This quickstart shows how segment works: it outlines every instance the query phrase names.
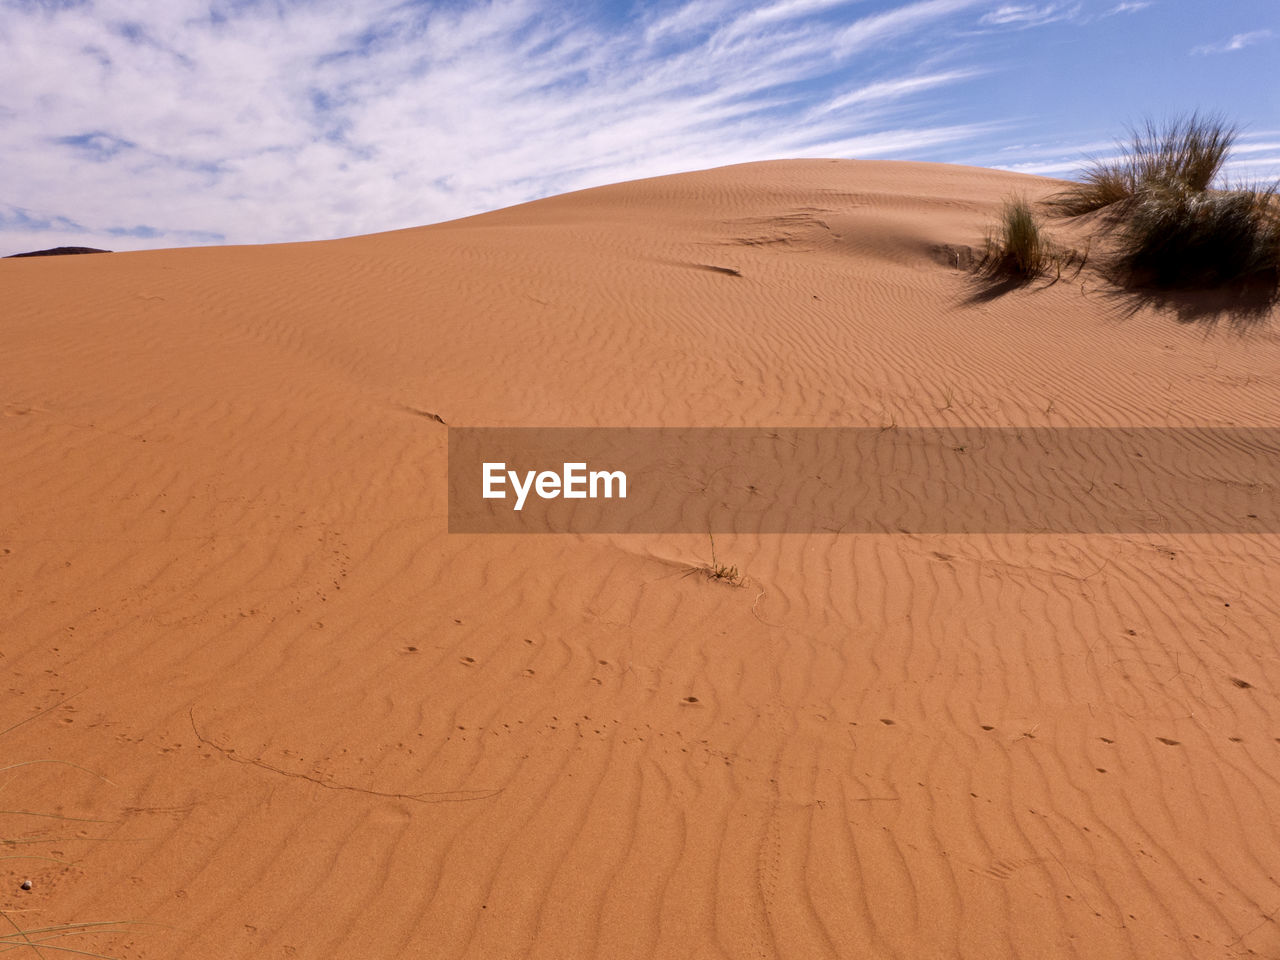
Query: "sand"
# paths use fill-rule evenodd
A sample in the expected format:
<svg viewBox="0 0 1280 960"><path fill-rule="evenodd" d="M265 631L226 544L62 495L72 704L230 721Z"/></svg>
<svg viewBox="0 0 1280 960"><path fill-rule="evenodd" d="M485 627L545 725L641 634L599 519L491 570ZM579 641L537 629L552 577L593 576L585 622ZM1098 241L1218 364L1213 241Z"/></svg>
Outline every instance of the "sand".
<svg viewBox="0 0 1280 960"><path fill-rule="evenodd" d="M982 169L911 163L808 160L751 164L589 190L450 223L346 240L7 261L1 264L0 659L5 695L0 745L6 768L0 797L0 907L14 930L102 920L129 924L47 941L42 957L59 946L122 958L1206 958L1280 955L1280 712L1277 649L1280 542L1275 535L723 535L714 548L747 578L737 587L695 573L711 559L706 536L494 536L446 534L446 425L843 426L1274 426L1280 404L1280 341L1273 326L1207 326L1113 294L1097 274L982 298L958 263L1012 190L1043 197L1055 182Z"/></svg>

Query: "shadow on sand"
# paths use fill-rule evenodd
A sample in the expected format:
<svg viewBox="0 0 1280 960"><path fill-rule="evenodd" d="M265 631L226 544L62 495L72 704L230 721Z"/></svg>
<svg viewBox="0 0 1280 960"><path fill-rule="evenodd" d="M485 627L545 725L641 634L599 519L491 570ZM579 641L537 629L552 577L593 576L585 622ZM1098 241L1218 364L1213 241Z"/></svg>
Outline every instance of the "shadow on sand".
<svg viewBox="0 0 1280 960"><path fill-rule="evenodd" d="M1031 279L1019 277L986 277L976 274L972 279L972 291L962 302L967 306L989 303L1017 290L1028 289L1040 290L1056 284L1058 280L1039 278Z"/></svg>
<svg viewBox="0 0 1280 960"><path fill-rule="evenodd" d="M1211 329L1222 325L1237 333L1246 333L1266 323L1275 316L1280 303L1280 288L1268 280L1208 289L1173 289L1150 286L1122 276L1093 273L1093 279L1102 281L1101 287L1091 285L1089 295L1100 297L1127 319L1146 309L1170 315L1179 323L1200 325ZM961 302L967 305L989 303L1017 290L1039 291L1063 283L1073 285L1079 282L1076 276L1063 276L1031 279L1021 278L972 276L971 291Z"/></svg>
<svg viewBox="0 0 1280 960"><path fill-rule="evenodd" d="M1173 316L1178 323L1199 325L1211 329L1223 325L1234 332L1244 334L1266 323L1274 316L1280 297L1274 283L1256 282L1251 284L1211 289L1192 289L1182 290L1130 285L1115 285L1099 292L1107 301L1117 307L1122 316L1130 317L1143 310L1150 309Z"/></svg>

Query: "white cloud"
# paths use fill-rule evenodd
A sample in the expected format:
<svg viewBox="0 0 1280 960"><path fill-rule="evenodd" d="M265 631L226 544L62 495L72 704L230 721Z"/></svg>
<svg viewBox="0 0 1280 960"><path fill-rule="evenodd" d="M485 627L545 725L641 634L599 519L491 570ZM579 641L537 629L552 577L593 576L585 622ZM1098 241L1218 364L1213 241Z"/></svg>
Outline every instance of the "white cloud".
<svg viewBox="0 0 1280 960"><path fill-rule="evenodd" d="M1137 12L1152 7L1154 0L1125 0L1101 15L1107 17L1121 14Z"/></svg>
<svg viewBox="0 0 1280 960"><path fill-rule="evenodd" d="M837 111L852 106L895 100L935 88L948 86L967 80L984 72L977 69L963 69L875 82L842 94L820 106L816 112L824 113Z"/></svg>
<svg viewBox="0 0 1280 960"><path fill-rule="evenodd" d="M929 23L979 5L987 5L984 0L922 0L893 10L863 18L838 31L830 41L832 45L843 57L883 42L912 33Z"/></svg>
<svg viewBox="0 0 1280 960"><path fill-rule="evenodd" d="M821 12L834 8L850 6L859 0L778 0L780 1L748 12L740 19L740 26L749 26L786 20L809 14Z"/></svg>
<svg viewBox="0 0 1280 960"><path fill-rule="evenodd" d="M1038 7L1033 5L1015 4L1006 4L983 16L980 22L987 25L1004 26L1008 25L1031 26L1038 26L1053 22L1075 18L1080 12L1081 8L1079 4L1068 6L1057 2Z"/></svg>
<svg viewBox="0 0 1280 960"><path fill-rule="evenodd" d="M1218 54L1238 51L1260 42L1270 39L1273 31L1267 29L1236 34L1227 40L1219 43L1199 46L1194 48L1191 52L1196 55L1205 55Z"/></svg>
<svg viewBox="0 0 1280 960"><path fill-rule="evenodd" d="M348 235L437 221L599 183L768 157L903 154L972 137L983 128L961 123L906 125L898 114L910 99L974 75L958 69L920 73L910 58L892 68L860 54L908 40L919 63L946 57L947 31L921 45L920 31L983 4L986 0L924 0L858 19L855 0L781 0L763 8L747 0L684 0L622 27L585 19L578 8L542 0L488 0L447 9L392 0L348 4L334 0L134 0L0 0L1 169L0 245L13 251L68 242L122 248L202 242L264 242ZM829 90L838 75L852 91L832 101Z"/></svg>
<svg viewBox="0 0 1280 960"><path fill-rule="evenodd" d="M1107 163L1122 159L1121 143L1094 141L1075 144L1039 145L1016 144L999 151L991 158L984 157L971 161L1015 172L1072 179L1093 162ZM1224 185L1243 183L1271 183L1280 178L1280 140L1275 139L1277 131L1249 134L1233 145L1221 179Z"/></svg>
<svg viewBox="0 0 1280 960"><path fill-rule="evenodd" d="M1232 149L1233 155L1262 152L1270 151L1280 153L1280 142L1272 141L1266 141L1262 142L1244 143L1236 144Z"/></svg>

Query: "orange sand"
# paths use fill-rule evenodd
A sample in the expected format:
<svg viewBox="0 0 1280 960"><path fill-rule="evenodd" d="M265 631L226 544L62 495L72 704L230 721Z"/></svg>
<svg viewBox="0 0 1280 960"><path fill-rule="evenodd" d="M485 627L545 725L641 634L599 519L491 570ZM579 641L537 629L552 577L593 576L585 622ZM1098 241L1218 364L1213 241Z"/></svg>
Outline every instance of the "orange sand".
<svg viewBox="0 0 1280 960"><path fill-rule="evenodd" d="M447 224L337 241L6 261L1 264L0 668L6 681L0 729L69 699L0 739L8 769L1 783L0 848L0 862L0 905L14 928L109 920L146 922L47 943L122 958L1114 958L1280 956L1280 660L1280 540L1274 536L745 536L716 538L717 557L747 573L741 589L688 573L711 558L705 536L489 537L445 534L445 425L455 425L1270 425L1280 407L1280 339L1265 325L1243 336L1116 300L1096 275L982 301L943 245L976 244L1008 192L1049 193L1053 181L942 165L818 160L751 164L585 191Z"/></svg>

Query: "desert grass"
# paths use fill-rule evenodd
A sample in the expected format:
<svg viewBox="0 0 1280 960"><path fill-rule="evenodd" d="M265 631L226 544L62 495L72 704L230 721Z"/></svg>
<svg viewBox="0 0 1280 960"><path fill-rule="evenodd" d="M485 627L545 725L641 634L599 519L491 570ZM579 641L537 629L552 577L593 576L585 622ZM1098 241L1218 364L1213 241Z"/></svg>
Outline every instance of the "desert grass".
<svg viewBox="0 0 1280 960"><path fill-rule="evenodd" d="M65 938L98 934L118 934L126 932L130 923L121 921L79 922L27 928L21 928L7 913L0 911L4 918L15 930L11 933L0 933L0 952L24 947L40 958L46 950L102 960L117 960L111 956L54 942Z"/></svg>
<svg viewBox="0 0 1280 960"><path fill-rule="evenodd" d="M1239 129L1218 115L1193 115L1160 123L1151 121L1131 130L1117 158L1091 161L1079 181L1047 199L1046 206L1054 215L1073 218L1097 214L1101 219L1101 232L1114 241L1114 272L1129 285L1173 289L1202 289L1241 284L1274 296L1280 285L1280 198L1275 185L1222 185L1222 173Z"/></svg>
<svg viewBox="0 0 1280 960"><path fill-rule="evenodd" d="M1160 123L1149 119L1141 125L1130 128L1127 139L1117 142L1118 157L1112 158L1094 158L1088 163L1079 181L1049 198L1045 205L1058 216L1077 217L1105 210L1114 216L1123 216L1126 206L1153 192L1205 192L1218 180L1239 132L1237 127L1217 114L1185 116Z"/></svg>
<svg viewBox="0 0 1280 960"><path fill-rule="evenodd" d="M1026 282L1053 274L1055 281L1061 278L1063 269L1075 265L1077 274L1085 261L1076 251L1061 248L1047 236L1042 221L1025 197L1012 197L1005 202L997 225L987 233L984 254L975 266L977 273L990 281Z"/></svg>
<svg viewBox="0 0 1280 960"><path fill-rule="evenodd" d="M89 921L25 927L15 919L9 911L0 909L0 919L6 926L0 929L0 952L22 948L25 955L45 956L45 951L104 960L115 960L108 956L85 949L83 942L71 947L67 942L69 938L122 933L136 921ZM0 767L0 774L39 764L54 764L79 770L106 783L112 783L107 778L75 763L54 759L39 759L13 762ZM111 821L18 809L0 810L0 815L49 819L82 823L106 823ZM0 835L0 847L11 851L22 845L33 845L65 839L54 837L26 837L16 838ZM19 860L66 864L67 860L36 853L5 853L0 860ZM63 701L29 716L0 731L0 737L55 710L67 701Z"/></svg>
<svg viewBox="0 0 1280 960"><path fill-rule="evenodd" d="M745 578L736 565L728 565L719 562L716 555L713 535L709 534L711 550L711 561L701 569L709 580L727 583L733 586L744 586Z"/></svg>
<svg viewBox="0 0 1280 960"><path fill-rule="evenodd" d="M1231 190L1167 190L1148 193L1133 203L1117 233L1118 261L1132 279L1159 287L1212 287L1235 283L1260 283L1274 289L1280 279L1280 204L1275 187L1247 187Z"/></svg>

